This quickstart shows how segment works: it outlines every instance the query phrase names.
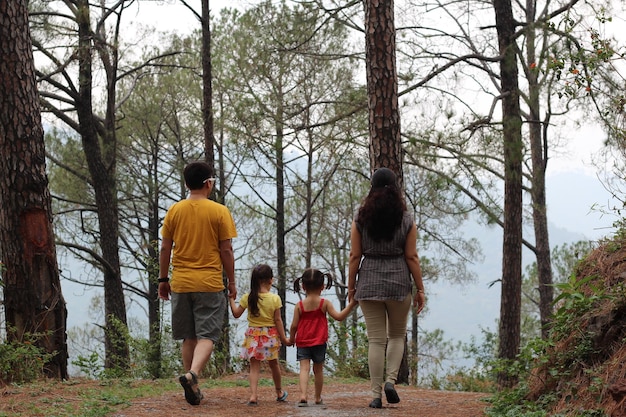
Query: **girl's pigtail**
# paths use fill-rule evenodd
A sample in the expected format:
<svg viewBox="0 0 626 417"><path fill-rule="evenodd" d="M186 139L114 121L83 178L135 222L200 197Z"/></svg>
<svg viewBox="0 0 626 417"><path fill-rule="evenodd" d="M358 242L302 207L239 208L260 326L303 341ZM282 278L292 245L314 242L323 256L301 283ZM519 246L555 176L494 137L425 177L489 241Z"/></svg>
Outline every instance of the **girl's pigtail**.
<svg viewBox="0 0 626 417"><path fill-rule="evenodd" d="M324 277L326 280L325 289L329 289L333 286L332 285L334 279L331 273L326 273L325 272Z"/></svg>
<svg viewBox="0 0 626 417"><path fill-rule="evenodd" d="M300 282L301 278L297 278L294 282L294 290L296 293L300 292Z"/></svg>

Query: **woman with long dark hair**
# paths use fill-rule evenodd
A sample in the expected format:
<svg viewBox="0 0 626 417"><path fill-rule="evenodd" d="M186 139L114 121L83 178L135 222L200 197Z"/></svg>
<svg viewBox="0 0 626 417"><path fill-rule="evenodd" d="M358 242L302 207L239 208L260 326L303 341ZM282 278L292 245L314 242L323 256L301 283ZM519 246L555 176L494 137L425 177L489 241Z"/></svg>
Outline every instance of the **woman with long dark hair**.
<svg viewBox="0 0 626 417"><path fill-rule="evenodd" d="M416 247L417 229L413 216L408 212L394 172L387 168L379 168L372 174L370 191L363 201L352 224L348 287L348 300L357 299L366 322L368 341L368 361L372 395L371 408L381 408L383 389L388 403L398 403L400 399L395 387L398 372L404 352L407 322L412 300L418 314L424 308L425 299L421 268Z"/></svg>

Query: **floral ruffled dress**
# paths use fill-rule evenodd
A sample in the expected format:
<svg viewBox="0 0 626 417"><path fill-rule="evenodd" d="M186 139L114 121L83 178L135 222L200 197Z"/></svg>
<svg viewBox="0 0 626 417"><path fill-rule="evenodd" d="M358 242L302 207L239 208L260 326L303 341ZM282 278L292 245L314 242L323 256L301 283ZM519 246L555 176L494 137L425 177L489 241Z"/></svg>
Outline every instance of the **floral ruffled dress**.
<svg viewBox="0 0 626 417"><path fill-rule="evenodd" d="M241 298L240 303L242 307L247 308L248 316L248 328L246 331L241 351L241 358L246 359L255 359L261 361L278 359L281 345L279 336L274 321L274 314L275 310L282 308L282 302L279 296L273 293L260 293L258 302L259 314L256 316L251 313L248 307L248 293Z"/></svg>

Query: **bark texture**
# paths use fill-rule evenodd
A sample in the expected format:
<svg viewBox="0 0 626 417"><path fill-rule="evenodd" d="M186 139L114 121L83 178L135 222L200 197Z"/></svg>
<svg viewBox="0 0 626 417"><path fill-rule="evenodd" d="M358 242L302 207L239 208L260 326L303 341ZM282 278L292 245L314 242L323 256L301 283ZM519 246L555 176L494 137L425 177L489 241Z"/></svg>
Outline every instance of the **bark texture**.
<svg viewBox="0 0 626 417"><path fill-rule="evenodd" d="M548 339L549 330L552 313L552 305L554 296L550 246L549 239L547 213L545 176L548 158L547 131L549 124L550 111L546 113L546 122L542 124L540 99L541 87L538 80L538 71L530 70L527 76L528 84L528 102L530 118L529 123L529 135L532 165L531 184L532 211L535 236L535 251L537 262L537 269L539 300L539 305L542 339ZM538 58L535 45L537 28L535 24L536 5L533 0L526 0L527 24L526 39L527 63L537 62Z"/></svg>
<svg viewBox="0 0 626 417"><path fill-rule="evenodd" d="M494 5L501 61L500 66L503 122L504 162L505 168L504 223L501 303L499 329L499 358L507 360L514 360L519 350L521 318L522 226L522 167L523 147L521 131L521 117L519 97L516 45L514 41L515 23L510 0L494 0ZM502 386L512 386L515 382L505 374L500 374L498 380Z"/></svg>
<svg viewBox="0 0 626 417"><path fill-rule="evenodd" d="M44 371L50 377L67 379L66 306L62 294L57 263L51 212L51 200L45 168L45 148L28 21L28 0L0 1L0 193L2 200L0 207L0 259L2 263L2 277L8 340L22 341L25 334L42 335L35 343L49 353L54 353L50 361L44 365Z"/></svg>
<svg viewBox="0 0 626 417"><path fill-rule="evenodd" d="M368 99L370 145L370 167L373 169L381 167L391 168L402 180L402 151L400 131L400 117L398 105L398 86L396 62L396 51L394 5L394 0L365 0L366 68Z"/></svg>

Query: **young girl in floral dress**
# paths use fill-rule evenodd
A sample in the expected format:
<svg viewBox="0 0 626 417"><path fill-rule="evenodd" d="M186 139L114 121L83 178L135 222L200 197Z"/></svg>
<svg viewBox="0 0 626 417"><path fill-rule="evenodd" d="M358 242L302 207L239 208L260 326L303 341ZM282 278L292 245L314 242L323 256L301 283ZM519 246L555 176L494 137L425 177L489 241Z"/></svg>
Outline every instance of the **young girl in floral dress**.
<svg viewBox="0 0 626 417"><path fill-rule="evenodd" d="M235 318L239 318L247 308L248 328L246 332L241 355L243 359L249 360L250 364L249 382L250 386L250 397L248 405L253 406L258 406L258 383L260 375L261 361L267 361L271 371L276 393L276 401L285 402L288 394L282 388L280 367L278 361L279 351L281 344L290 345L285 335L284 325L281 316L282 301L278 295L271 292L273 277L273 272L270 266L262 264L254 268L251 275L250 292L242 296L238 306L233 298L229 299L231 311Z"/></svg>

